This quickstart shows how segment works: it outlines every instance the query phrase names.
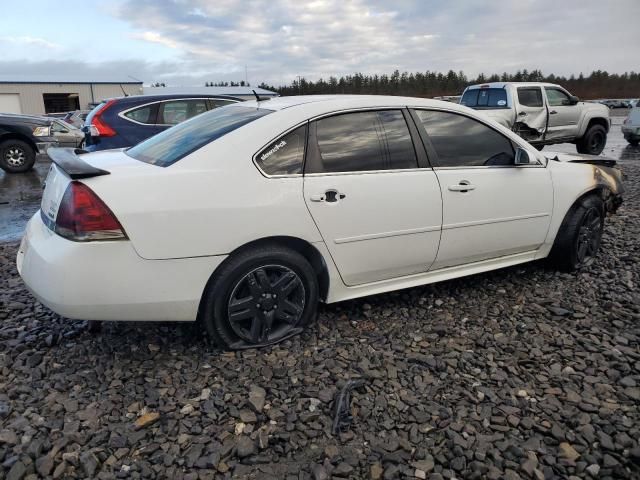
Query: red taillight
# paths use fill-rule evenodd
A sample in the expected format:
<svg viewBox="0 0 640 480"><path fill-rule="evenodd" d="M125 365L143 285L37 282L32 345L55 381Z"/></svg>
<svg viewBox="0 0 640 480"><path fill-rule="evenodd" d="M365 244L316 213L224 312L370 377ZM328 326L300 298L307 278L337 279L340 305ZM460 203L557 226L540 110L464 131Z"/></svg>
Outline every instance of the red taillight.
<svg viewBox="0 0 640 480"><path fill-rule="evenodd" d="M104 203L89 187L82 183L74 181L70 183L64 194L58 210L55 222L55 231L60 235L71 240L80 241L123 239L127 237L122 227L113 213Z"/></svg>
<svg viewBox="0 0 640 480"><path fill-rule="evenodd" d="M112 106L115 100L109 100L96 111L93 115L91 120L91 124L95 129L98 136L109 137L117 135L114 129L106 123L102 117L106 110Z"/></svg>

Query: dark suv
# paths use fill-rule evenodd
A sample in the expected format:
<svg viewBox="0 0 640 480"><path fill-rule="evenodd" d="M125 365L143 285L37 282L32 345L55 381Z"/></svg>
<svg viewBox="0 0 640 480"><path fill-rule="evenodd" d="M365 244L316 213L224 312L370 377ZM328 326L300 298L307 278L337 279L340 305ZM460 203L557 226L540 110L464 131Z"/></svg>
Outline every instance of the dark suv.
<svg viewBox="0 0 640 480"><path fill-rule="evenodd" d="M45 153L48 147L55 147L59 145L58 139L56 139L52 130L53 119L26 115L0 114L0 168L9 173L21 173L30 170L34 165L37 153Z"/></svg>
<svg viewBox="0 0 640 480"><path fill-rule="evenodd" d="M218 107L241 101L239 98L227 96L173 94L171 95L146 95L122 97L106 100L93 109L86 118L83 130L85 134L85 150L92 151L130 147L170 127L199 114Z"/></svg>

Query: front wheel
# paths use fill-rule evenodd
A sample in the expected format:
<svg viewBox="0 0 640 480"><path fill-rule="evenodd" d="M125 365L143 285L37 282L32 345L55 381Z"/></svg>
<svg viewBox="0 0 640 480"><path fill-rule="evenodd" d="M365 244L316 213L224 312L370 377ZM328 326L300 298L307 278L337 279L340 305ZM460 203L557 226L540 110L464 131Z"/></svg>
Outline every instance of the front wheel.
<svg viewBox="0 0 640 480"><path fill-rule="evenodd" d="M1 168L8 173L22 173L27 171L34 167L36 156L34 149L27 143L21 140L11 139L0 143L0 168Z"/></svg>
<svg viewBox="0 0 640 480"><path fill-rule="evenodd" d="M573 271L589 265L593 262L600 246L604 225L605 211L604 202L598 197L593 194L581 200L566 216L557 235L550 257L558 267L566 271Z"/></svg>
<svg viewBox="0 0 640 480"><path fill-rule="evenodd" d="M606 129L601 125L592 125L576 143L576 148L579 153L594 155L598 155L603 151L606 144L607 134Z"/></svg>
<svg viewBox="0 0 640 480"><path fill-rule="evenodd" d="M274 245L253 248L230 257L211 281L204 294L200 317L210 337L221 346L231 349L251 348L274 344L301 332L316 316L318 297L318 285L316 273L306 259L296 251Z"/></svg>

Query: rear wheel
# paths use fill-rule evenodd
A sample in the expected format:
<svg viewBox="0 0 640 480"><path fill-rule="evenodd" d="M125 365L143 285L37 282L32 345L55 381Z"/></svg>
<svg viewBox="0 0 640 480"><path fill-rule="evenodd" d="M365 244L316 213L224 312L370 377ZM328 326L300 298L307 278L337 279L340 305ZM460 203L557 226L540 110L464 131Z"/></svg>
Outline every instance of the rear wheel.
<svg viewBox="0 0 640 480"><path fill-rule="evenodd" d="M605 128L601 125L593 125L586 131L585 135L576 142L576 148L579 153L595 155L599 155L603 151L606 144L606 140L607 134Z"/></svg>
<svg viewBox="0 0 640 480"><path fill-rule="evenodd" d="M25 172L31 169L35 163L35 159L36 155L34 149L27 143L21 140L11 139L0 143L0 168L9 173L20 173Z"/></svg>
<svg viewBox="0 0 640 480"><path fill-rule="evenodd" d="M306 259L297 252L274 245L259 247L239 253L227 260L205 291L200 316L211 338L222 347L237 349L265 346L279 342L301 332L315 317L318 298L318 286L316 273Z"/></svg>
<svg viewBox="0 0 640 480"><path fill-rule="evenodd" d="M581 200L567 215L556 238L550 257L558 267L566 271L574 271L592 263L599 249L604 226L605 210L603 201L594 194Z"/></svg>

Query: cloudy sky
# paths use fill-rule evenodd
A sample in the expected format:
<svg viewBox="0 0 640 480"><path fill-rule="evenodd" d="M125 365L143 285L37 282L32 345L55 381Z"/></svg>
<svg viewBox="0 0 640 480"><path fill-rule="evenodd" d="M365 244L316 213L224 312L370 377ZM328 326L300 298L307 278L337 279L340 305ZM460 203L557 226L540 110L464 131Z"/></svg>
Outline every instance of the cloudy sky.
<svg viewBox="0 0 640 480"><path fill-rule="evenodd" d="M206 81L243 80L247 67L248 79L254 85L262 81L277 85L288 83L298 75L311 79L351 73L389 73L395 71L462 70L469 75L539 68L545 73L566 75L600 69L620 73L640 69L640 0L521 0L504 2L473 0L309 0L111 0L104 2L81 0L33 0L4 2L2 16L0 75L35 75L99 77L116 75L179 86L202 85Z"/></svg>

